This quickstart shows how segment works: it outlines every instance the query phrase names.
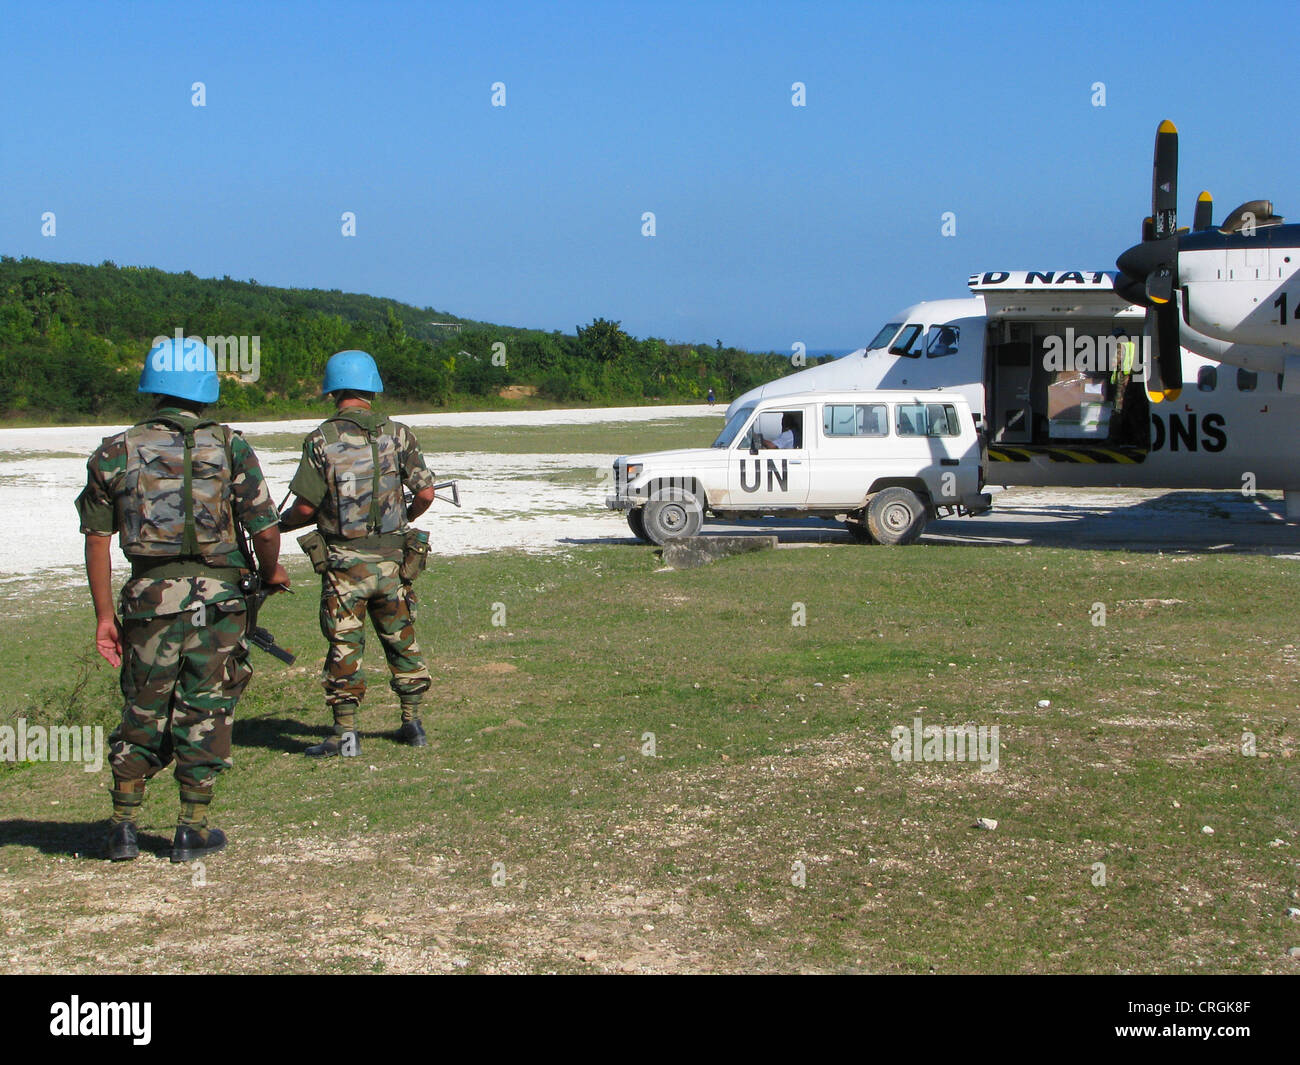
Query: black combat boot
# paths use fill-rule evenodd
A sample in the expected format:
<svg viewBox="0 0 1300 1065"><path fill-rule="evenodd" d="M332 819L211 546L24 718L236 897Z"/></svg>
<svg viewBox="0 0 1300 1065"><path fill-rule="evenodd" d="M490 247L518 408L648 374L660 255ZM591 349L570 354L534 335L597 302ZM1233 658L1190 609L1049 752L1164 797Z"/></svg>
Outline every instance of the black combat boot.
<svg viewBox="0 0 1300 1065"><path fill-rule="evenodd" d="M225 835L220 829L204 827L198 828L179 824L174 837L171 855L171 863L188 862L222 850L226 847L227 839Z"/></svg>
<svg viewBox="0 0 1300 1065"><path fill-rule="evenodd" d="M112 824L107 843L108 858L113 861L134 860L139 854L139 849L136 825L130 821L123 821Z"/></svg>
<svg viewBox="0 0 1300 1065"><path fill-rule="evenodd" d="M119 780L114 779L115 786L109 790L114 806L107 843L107 857L113 861L134 860L139 854L136 820L145 797L145 779Z"/></svg>
<svg viewBox="0 0 1300 1065"><path fill-rule="evenodd" d="M221 830L207 827L206 809L212 798L210 790L183 788L180 793L181 808L171 853L171 863L188 862L222 850L227 845L227 838Z"/></svg>
<svg viewBox="0 0 1300 1065"><path fill-rule="evenodd" d="M423 747L427 745L427 738L420 719L416 716L408 720L403 721L397 735L398 742L414 747Z"/></svg>
<svg viewBox="0 0 1300 1065"><path fill-rule="evenodd" d="M349 731L336 736L331 736L321 743L307 747L304 752L308 757L327 757L331 756L354 757L359 755L361 751L358 731Z"/></svg>

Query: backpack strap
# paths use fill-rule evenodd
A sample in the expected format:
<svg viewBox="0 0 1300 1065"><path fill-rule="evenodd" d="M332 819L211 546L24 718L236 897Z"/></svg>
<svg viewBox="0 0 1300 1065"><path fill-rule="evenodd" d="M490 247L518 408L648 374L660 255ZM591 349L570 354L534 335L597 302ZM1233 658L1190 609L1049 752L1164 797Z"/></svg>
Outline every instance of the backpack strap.
<svg viewBox="0 0 1300 1065"><path fill-rule="evenodd" d="M182 434L184 446L183 473L184 525L182 552L184 556L199 556L194 510L193 489L193 451L195 443L195 431L200 428L218 426L218 422L208 419L201 420L191 423L165 415L155 415L135 424L131 428L160 423L166 425ZM231 429L221 425L232 479L234 472L233 454L231 448Z"/></svg>
<svg viewBox="0 0 1300 1065"><path fill-rule="evenodd" d="M380 482L380 466L378 440L390 424L387 418L372 429L349 417L343 413L339 413L327 420L324 424L336 421L346 421L365 432L370 443L372 456L372 472L371 499L367 522L367 534L378 533L382 527L382 519L379 502Z"/></svg>

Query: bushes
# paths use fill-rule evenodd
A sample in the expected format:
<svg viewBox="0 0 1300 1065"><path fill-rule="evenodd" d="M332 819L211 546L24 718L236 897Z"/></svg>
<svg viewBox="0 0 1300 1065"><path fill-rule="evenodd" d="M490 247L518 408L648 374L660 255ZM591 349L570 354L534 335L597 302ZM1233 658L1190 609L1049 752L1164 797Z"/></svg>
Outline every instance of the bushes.
<svg viewBox="0 0 1300 1065"><path fill-rule="evenodd" d="M221 408L245 418L297 412L319 404L318 383L330 354L356 347L376 356L388 395L406 405L453 406L458 397L486 397L514 384L534 385L542 396L561 403L636 404L651 400L699 400L712 384L723 400L789 371L789 359L730 348L670 344L656 337L638 341L623 331L620 322L597 318L572 335L462 322L444 313L359 294L275 288L225 278L218 280L105 263L97 267L0 257L0 416L18 414L63 420L124 419L141 413L146 402L135 392L143 359L153 338L183 328L187 335L259 338L259 379L252 383L224 376Z"/></svg>

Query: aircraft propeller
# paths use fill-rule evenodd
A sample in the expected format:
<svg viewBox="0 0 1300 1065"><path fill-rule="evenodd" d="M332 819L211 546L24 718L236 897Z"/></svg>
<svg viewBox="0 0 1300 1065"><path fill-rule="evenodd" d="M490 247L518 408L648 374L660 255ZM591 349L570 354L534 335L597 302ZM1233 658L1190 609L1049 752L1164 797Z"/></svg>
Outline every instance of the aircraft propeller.
<svg viewBox="0 0 1300 1065"><path fill-rule="evenodd" d="M1153 341L1154 358L1147 368L1147 391L1167 401L1176 398L1182 387L1182 366L1177 305L1174 294L1178 286L1177 174L1178 164L1177 130L1170 120L1164 120L1157 131L1153 164L1152 215L1143 222L1142 241L1124 252L1116 261L1121 275L1114 286L1122 297L1147 308L1147 321ZM1197 207L1196 220L1199 224L1213 207L1207 192Z"/></svg>

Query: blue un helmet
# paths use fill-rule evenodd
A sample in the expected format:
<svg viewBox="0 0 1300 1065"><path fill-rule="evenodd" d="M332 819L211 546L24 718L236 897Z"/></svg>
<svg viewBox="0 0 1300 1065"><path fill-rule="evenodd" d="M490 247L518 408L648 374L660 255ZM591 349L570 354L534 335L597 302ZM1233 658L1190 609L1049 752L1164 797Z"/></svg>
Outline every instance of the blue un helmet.
<svg viewBox="0 0 1300 1065"><path fill-rule="evenodd" d="M321 394L326 395L339 390L351 390L376 393L383 392L383 385L376 365L370 354L359 350L345 350L332 355L326 365Z"/></svg>
<svg viewBox="0 0 1300 1065"><path fill-rule="evenodd" d="M158 339L146 358L137 392L172 396L200 404L210 404L219 400L220 386L214 355L204 342L196 337L178 337Z"/></svg>

